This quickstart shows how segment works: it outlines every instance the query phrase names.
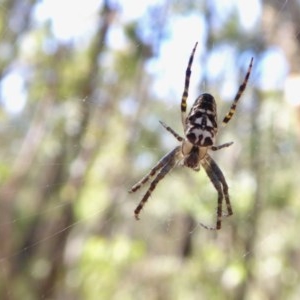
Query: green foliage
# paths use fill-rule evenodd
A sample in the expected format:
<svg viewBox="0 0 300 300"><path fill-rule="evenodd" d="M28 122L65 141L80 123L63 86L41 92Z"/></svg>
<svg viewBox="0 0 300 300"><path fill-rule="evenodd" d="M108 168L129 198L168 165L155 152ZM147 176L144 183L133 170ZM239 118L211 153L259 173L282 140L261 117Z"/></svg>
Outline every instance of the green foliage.
<svg viewBox="0 0 300 300"><path fill-rule="evenodd" d="M0 33L1 37L0 82L13 70L19 70L24 79L26 106L19 115L12 115L2 106L0 112L1 159L0 164L0 259L0 298L7 299L226 299L297 299L299 276L299 253L298 228L300 224L299 179L299 107L290 105L284 98L283 84L261 92L265 56L283 36L288 36L284 25L275 39L276 31L289 8L290 1L276 12L276 26L268 25L275 38L270 41L256 28L244 32L236 9L222 19L222 28L215 26L217 2L174 1L148 7L141 15L129 20L124 17L125 12L104 1L98 13L87 18L95 18L94 28L83 37L63 41L58 39L49 20L39 23L33 19L36 1L28 2L26 11L24 1L5 1L0 6ZM224 219L222 230L216 233L203 229L199 223L210 225L215 223L216 191L202 169L198 173L179 166L161 182L143 209L140 222L134 220L133 211L148 186L135 194L126 193L131 185L142 176L168 151L178 144L158 123L161 118L182 133L179 107L180 95L168 95L166 85L162 95L157 95L153 88L163 77L154 75L152 67L157 64L160 71L165 65L160 56L160 49L172 38L179 39L182 46L192 30L198 32L199 28L189 28L184 38L176 32L166 38L166 28L172 33L172 19L187 19L198 14L206 29L201 52L201 73L209 72L207 59L220 49L233 49L235 66L228 65L228 73L220 75L217 83L211 83L208 74L202 74L205 79L198 84L214 94L218 104L219 120L230 107L230 103L221 101L222 89L231 83L238 86L245 58L250 51L254 57L254 68L248 87L239 104L233 120L219 132L217 143L235 141L231 147L212 153L225 175L229 185L234 216ZM283 48L282 52L292 67L296 65ZM295 26L297 20L288 19L290 26ZM180 71L174 57L174 72ZM262 1L262 9L270 13L270 3L266 9ZM295 44L291 48L299 56L299 50ZM175 56L182 48L168 54ZM236 75L228 80L230 72ZM188 99L189 106L195 99Z"/></svg>
<svg viewBox="0 0 300 300"><path fill-rule="evenodd" d="M130 299L133 291L133 288L131 280L134 279L131 274L134 270L131 267L141 259L145 252L144 244L138 241L133 242L128 238L124 236L117 236L109 240L99 237L93 237L88 239L85 243L77 273L79 286L80 291L83 299L117 299L118 296L124 299Z"/></svg>

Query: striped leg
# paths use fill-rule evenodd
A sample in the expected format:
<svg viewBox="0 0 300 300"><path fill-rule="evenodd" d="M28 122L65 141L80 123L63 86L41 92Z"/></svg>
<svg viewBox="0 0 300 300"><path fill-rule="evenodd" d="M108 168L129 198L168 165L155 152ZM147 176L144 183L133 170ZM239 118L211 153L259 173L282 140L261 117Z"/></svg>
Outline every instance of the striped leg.
<svg viewBox="0 0 300 300"><path fill-rule="evenodd" d="M143 178L134 185L131 188L131 189L127 192L132 193L138 190L139 189L146 183L159 171L163 168L166 163L165 162L163 157L150 171L150 172L146 174Z"/></svg>
<svg viewBox="0 0 300 300"><path fill-rule="evenodd" d="M218 179L221 183L222 184L223 194L225 198L226 203L227 213L226 215L222 215L222 217L227 217L232 215L233 213L230 201L228 190L228 185L224 176L221 170L213 159L208 155L207 154L207 158L212 169L214 173Z"/></svg>
<svg viewBox="0 0 300 300"><path fill-rule="evenodd" d="M210 148L214 151L220 150L220 149L231 146L234 142L230 142L217 146L213 146Z"/></svg>
<svg viewBox="0 0 300 300"><path fill-rule="evenodd" d="M156 177L151 183L150 186L140 202L136 208L134 212L136 220L139 220L139 216L140 212L156 187L159 182L164 178L166 174L170 172L174 167L176 165L178 152L181 148L180 147L176 147L169 155L169 159L163 166Z"/></svg>
<svg viewBox="0 0 300 300"><path fill-rule="evenodd" d="M208 226L201 223L199 224L203 227L210 230L217 230L221 229L222 209L223 196L222 187L220 182L217 177L214 173L211 167L211 166L207 160L203 160L205 161L202 161L202 165L204 168L207 174L214 186L218 193L217 212L217 219L215 227L208 227Z"/></svg>
<svg viewBox="0 0 300 300"><path fill-rule="evenodd" d="M159 121L162 126L169 132L180 142L181 142L185 139L182 137L178 134L170 127L163 122L161 121Z"/></svg>
<svg viewBox="0 0 300 300"><path fill-rule="evenodd" d="M213 159L207 154L206 158L201 162L208 176L216 189L218 193L217 216L216 226L214 227L209 227L201 223L199 224L203 227L210 230L217 230L221 229L221 227L222 217L227 216L225 217L232 215L233 213L229 197L228 190L228 186L226 182L225 178L222 172ZM227 214L223 216L222 210L223 198L225 197L226 204L227 210Z"/></svg>
<svg viewBox="0 0 300 300"><path fill-rule="evenodd" d="M149 173L148 173L139 181L134 185L133 185L129 191L129 193L131 193L136 191L139 189L146 183L159 171L174 158L178 151L178 150L182 148L180 147L181 146L177 147L168 153L158 161L158 163L151 169Z"/></svg>
<svg viewBox="0 0 300 300"><path fill-rule="evenodd" d="M198 42L196 42L189 59L188 65L186 71L184 89L184 91L182 95L181 106L181 115L183 127L185 129L186 110L187 106L187 102L189 86L190 79L191 73L191 67L192 65L195 52Z"/></svg>
<svg viewBox="0 0 300 300"><path fill-rule="evenodd" d="M252 57L244 80L242 84L241 84L232 104L230 109L226 116L224 118L222 124L223 127L228 123L234 114L236 109L237 104L247 85L248 80L250 76L253 64L253 57Z"/></svg>

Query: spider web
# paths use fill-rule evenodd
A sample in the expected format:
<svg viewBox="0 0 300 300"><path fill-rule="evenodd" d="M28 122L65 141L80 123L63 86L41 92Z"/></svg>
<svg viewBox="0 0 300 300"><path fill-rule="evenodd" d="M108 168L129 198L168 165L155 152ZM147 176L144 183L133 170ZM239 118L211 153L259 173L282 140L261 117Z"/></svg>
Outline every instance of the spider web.
<svg viewBox="0 0 300 300"><path fill-rule="evenodd" d="M9 299L13 292L6 266L14 261L15 267L23 261L29 264L31 271L26 273L39 283L46 275L52 265L42 259L43 249L54 244L59 236L67 235L64 253L54 250L52 257L54 262L63 253L66 272L66 286L72 291L79 287L89 289L95 280L80 282L83 276L94 276L98 279L105 274L114 285L101 280L96 292L103 287L108 290L121 289L123 279L129 286L123 293L129 293L136 288L134 280L137 275L142 276L138 281L141 286L137 295L160 284L146 285L148 280L160 280L163 272L167 277L183 268L183 276L179 276L179 282L185 287L189 286L184 276L191 281L202 278L204 283L214 287L216 281L224 289L236 291L237 286L246 286L243 280L249 270L259 269L255 274L255 280L274 279L275 283L286 283L279 275L282 271L292 283L298 281L295 268L282 268L289 249L297 262L296 246L293 242L293 231L289 229L291 222L299 220L299 214L284 208L282 201L285 195L264 196L255 193L259 178L266 184L262 189L263 194L272 193L273 186L265 179L248 172L249 167L235 161L241 159L248 140L242 137L250 132L251 126L242 122L243 117L220 131L218 143L234 140L235 144L213 156L224 171L229 184L234 216L223 221L223 229L218 233L205 230L199 226L199 222L213 224L216 206L216 193L202 170L199 174L178 168L160 183L142 212L141 221L137 223L133 217L133 211L146 189L135 195L128 195L127 191L133 183L151 167L161 155L173 148L177 144L168 133L163 131L158 122L160 118L180 132L179 104L182 85L182 77L189 51L189 45L181 52L182 66L162 73L168 78L164 83L161 75L153 84L154 94L158 95L164 85L172 87L160 96L167 100L171 93L173 100L167 101L146 103L143 113L144 122L136 122L135 126L144 127L136 131L135 143L128 148L135 154L127 156L126 167L131 166L130 171L121 165L118 173L118 149L112 148L118 141L103 148L90 167L89 175L79 184L87 186L80 197L73 195L78 201L74 208L74 220L67 225L55 224L55 220L64 220L56 217L67 212L71 202L61 202L54 199L40 210L34 210L35 199L26 199L27 188L23 192L24 205L19 205L14 219L0 222L1 232L8 226L14 228L24 228L37 217L46 228L38 228L43 235L20 248L17 239L10 254L0 257L0 270L3 280L1 294ZM230 102L235 90L240 79L231 73L213 72L213 66L224 65L220 52L231 48L213 46L214 54L207 57L206 72L194 66L193 70L190 103L196 94L197 74L201 74L201 87L216 86L222 80L220 95ZM279 49L270 48L261 60L257 59L257 68L251 76L249 86L270 90L284 80L284 63L278 65L278 72L282 74L271 81L270 73L277 73L269 66L283 58ZM275 126L280 138L296 124L286 121L290 113L289 109L282 109L279 117L275 111L283 105L266 103L260 110L268 115L258 114L258 127L276 118ZM189 269L188 263L181 264L178 259L183 242L187 236L192 240L193 250L189 255L196 268ZM284 164L275 160L282 153L296 157L296 145L284 140L273 147L279 147L277 155L273 155L274 163ZM72 100L82 103L76 113L83 113L86 105L93 111L101 111L105 105L96 98ZM246 94L239 105L237 115L246 115L253 107L252 94ZM2 162L13 162L20 145L12 145L12 151L3 153ZM128 119L132 106L130 99L120 105L121 116ZM2 132L13 130L19 134L16 129L22 128L22 122L12 122L2 125ZM34 161L35 172L40 172L50 166L49 162L41 161L36 157ZM163 51L161 56L150 64L149 69L157 71L166 59ZM280 1L275 20L286 14L288 1ZM54 186L50 181L35 186L37 191L51 190ZM244 233L250 227L245 225L257 218L255 232ZM54 185L64 194L66 181L62 179ZM257 293L271 294L272 283L264 289L256 288ZM271 168L264 167L265 177L277 179L279 175L270 176ZM102 297L117 299L123 295L110 292ZM228 106L225 101L219 107L219 119ZM80 171L80 160L76 160L72 169L75 173ZM74 143L67 154L77 153L79 146ZM96 299L95 293L84 292L85 299ZM118 131L125 128L115 127L113 137L123 137ZM272 199L276 203L266 210L266 199ZM245 54L240 64L243 72L247 66ZM232 132L238 128L241 132L238 140ZM27 254L34 252L31 262L26 262ZM295 206L294 196L290 195L288 203ZM150 135L149 141L145 139L139 140L144 133ZM46 298L50 290L45 290L40 299ZM54 163L60 167L66 164L58 160ZM232 61L231 55L225 55L225 61ZM179 83L174 79L175 73L180 75ZM60 298L65 291L59 291L55 297ZM118 271L122 274L117 279L113 271ZM284 224L278 224L278 215L282 218ZM130 274L126 282L124 274L127 270ZM111 123L119 121L118 117L112 117ZM266 157L271 147L263 150ZM108 184L111 176L115 176L113 183ZM255 197L261 197L262 202L255 202ZM208 294L197 291L201 298ZM216 275L212 282L208 279L212 274ZM285 183L292 187L288 179L284 179ZM257 144L253 151L262 149ZM71 268L82 268L77 273ZM270 143L272 137L264 134ZM12 233L22 237L23 232ZM168 56L171 47L166 45ZM64 113L69 110L61 106ZM174 37L179 40L178 31ZM56 145L48 144L55 150ZM184 24L182 31L187 32ZM207 273L204 269L211 266ZM19 165L29 164L25 161ZM65 294L74 295L71 291ZM225 70L229 63L225 63Z"/></svg>

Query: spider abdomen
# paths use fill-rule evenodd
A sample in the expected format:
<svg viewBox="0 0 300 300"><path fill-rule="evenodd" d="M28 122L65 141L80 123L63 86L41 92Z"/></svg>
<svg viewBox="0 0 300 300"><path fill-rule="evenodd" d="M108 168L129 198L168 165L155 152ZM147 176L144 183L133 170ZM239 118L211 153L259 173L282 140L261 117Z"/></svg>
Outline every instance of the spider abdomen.
<svg viewBox="0 0 300 300"><path fill-rule="evenodd" d="M185 134L188 140L194 145L201 147L208 147L213 145L215 141L215 136L217 132L217 120L216 105L214 97L211 95L206 93L199 96L192 107L188 116L186 119L186 123Z"/></svg>

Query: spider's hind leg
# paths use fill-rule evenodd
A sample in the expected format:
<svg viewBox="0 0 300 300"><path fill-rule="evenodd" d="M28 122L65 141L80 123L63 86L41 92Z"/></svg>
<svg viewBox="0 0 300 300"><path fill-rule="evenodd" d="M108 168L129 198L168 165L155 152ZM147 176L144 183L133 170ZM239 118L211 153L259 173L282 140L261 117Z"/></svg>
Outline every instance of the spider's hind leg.
<svg viewBox="0 0 300 300"><path fill-rule="evenodd" d="M223 127L228 123L234 114L236 109L237 104L241 96L246 88L250 75L252 70L253 64L253 57L252 57L249 65L248 70L245 77L243 82L240 86L232 104L229 111L224 118L222 124Z"/></svg>
<svg viewBox="0 0 300 300"><path fill-rule="evenodd" d="M189 59L188 64L186 71L185 77L184 90L182 95L181 104L181 116L183 128L185 128L186 113L187 103L189 88L190 79L191 73L191 69L194 57L195 52L198 44L198 42L196 42Z"/></svg>

